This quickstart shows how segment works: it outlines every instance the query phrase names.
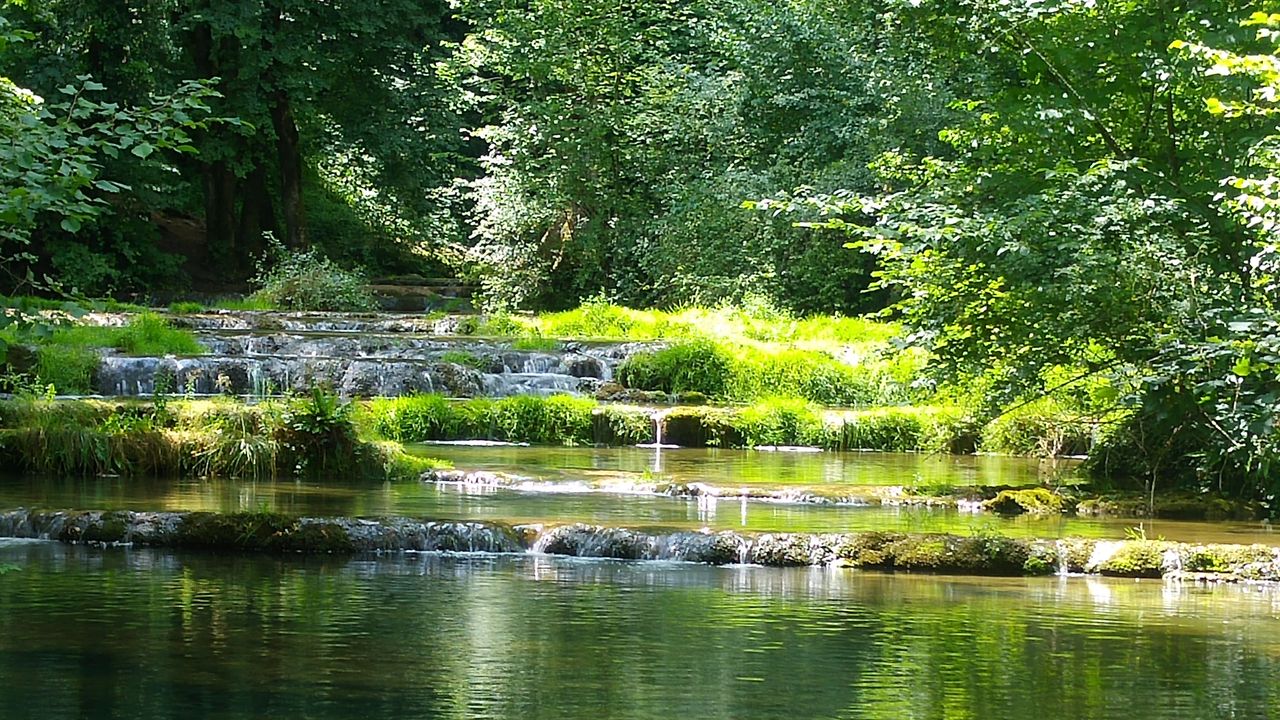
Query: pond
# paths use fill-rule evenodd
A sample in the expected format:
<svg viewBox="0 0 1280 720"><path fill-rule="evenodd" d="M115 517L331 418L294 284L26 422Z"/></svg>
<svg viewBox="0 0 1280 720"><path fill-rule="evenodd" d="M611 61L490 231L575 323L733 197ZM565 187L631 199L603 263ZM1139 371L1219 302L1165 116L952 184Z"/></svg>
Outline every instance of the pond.
<svg viewBox="0 0 1280 720"><path fill-rule="evenodd" d="M5 718L353 718L357 717L574 719L767 718L1103 718L1132 713L1144 718L1273 718L1280 710L1280 593L1243 587L1200 588L1143 581L1084 578L984 579L879 574L838 569L774 569L514 556L393 555L379 558L317 559L181 553L0 540L0 563L20 568L0 576L0 707Z"/></svg>

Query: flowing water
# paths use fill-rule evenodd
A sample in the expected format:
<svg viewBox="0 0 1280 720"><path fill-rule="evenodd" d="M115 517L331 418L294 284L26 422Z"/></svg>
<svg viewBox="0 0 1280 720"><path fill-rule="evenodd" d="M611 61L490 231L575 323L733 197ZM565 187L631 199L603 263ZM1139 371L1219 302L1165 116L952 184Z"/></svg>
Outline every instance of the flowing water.
<svg viewBox="0 0 1280 720"><path fill-rule="evenodd" d="M115 718L647 718L974 718L1268 718L1280 711L1280 594L1248 588L1199 589L1149 581L1049 578L1006 580L885 575L828 569L777 569L569 560L544 557L407 555L341 560L177 553L0 540L0 562L20 569L0 576L0 710L5 718Z"/></svg>

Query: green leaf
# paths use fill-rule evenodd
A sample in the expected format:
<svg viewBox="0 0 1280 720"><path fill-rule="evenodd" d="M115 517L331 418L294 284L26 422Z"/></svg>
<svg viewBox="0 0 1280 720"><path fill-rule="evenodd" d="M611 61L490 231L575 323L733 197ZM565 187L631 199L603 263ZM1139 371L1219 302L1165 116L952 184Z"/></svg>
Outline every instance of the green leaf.
<svg viewBox="0 0 1280 720"><path fill-rule="evenodd" d="M131 153L137 157L145 159L154 152L155 148L150 143L144 142L140 142L132 148Z"/></svg>
<svg viewBox="0 0 1280 720"><path fill-rule="evenodd" d="M62 229L72 233L78 232L81 227L81 222L77 219L73 217L64 217L61 222L60 225Z"/></svg>

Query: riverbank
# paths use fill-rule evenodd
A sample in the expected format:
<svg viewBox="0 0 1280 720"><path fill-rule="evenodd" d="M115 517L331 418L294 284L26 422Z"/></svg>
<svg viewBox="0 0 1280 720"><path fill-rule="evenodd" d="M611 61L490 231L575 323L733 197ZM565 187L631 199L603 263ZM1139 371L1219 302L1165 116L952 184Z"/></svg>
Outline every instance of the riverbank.
<svg viewBox="0 0 1280 720"><path fill-rule="evenodd" d="M556 526L438 521L404 518L300 517L277 513L38 511L19 509L0 513L0 537L48 539L71 543L129 544L142 546L273 553L375 553L404 551L443 552L531 553L628 560L681 561L716 565L751 564L775 567L816 566L947 574L1014 576L1062 573L1217 582L1280 582L1280 549L1263 545L1191 544L1141 538L1117 541L1087 539L1025 540L989 533L968 536L922 533L878 532L818 534L790 533L687 532L653 533L628 528L578 524Z"/></svg>
<svg viewBox="0 0 1280 720"><path fill-rule="evenodd" d="M145 401L15 399L0 401L0 467L15 471L58 476L202 477L253 478L283 475L347 474L355 477L386 478L413 477L440 464L430 458L408 454L400 444L363 434L351 418L355 407L332 396L317 392L287 400L247 403L232 399L184 400L161 398Z"/></svg>

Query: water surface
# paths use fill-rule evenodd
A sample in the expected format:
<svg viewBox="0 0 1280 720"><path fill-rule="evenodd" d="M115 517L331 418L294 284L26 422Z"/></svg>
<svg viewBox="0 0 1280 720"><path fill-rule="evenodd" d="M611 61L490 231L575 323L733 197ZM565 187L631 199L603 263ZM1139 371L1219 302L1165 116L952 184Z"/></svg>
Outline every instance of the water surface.
<svg viewBox="0 0 1280 720"><path fill-rule="evenodd" d="M1138 526L1149 536L1192 542L1262 543L1280 545L1280 534L1272 533L1269 525L1254 522L1218 523L1056 516L1003 518L993 514L931 508L792 504L708 498L694 499L584 492L552 493L434 485L416 481L366 482L340 478L317 480L269 479L256 481L215 479L193 480L109 478L74 479L27 476L0 476L0 510L19 507L53 509L243 511L271 510L293 514L319 516L404 516L442 520L480 520L520 524L528 523L559 524L578 522L653 530L701 529L771 532L847 532L873 530L959 533L998 532L1014 536L1051 538L1073 536L1121 539Z"/></svg>
<svg viewBox="0 0 1280 720"><path fill-rule="evenodd" d="M541 557L408 555L348 560L177 553L0 540L0 564L17 564L21 570L0 576L0 707L5 718L479 718L564 719L975 718L1265 718L1280 715L1280 596L1232 586L1208 590L1149 581L1049 578L1001 580L892 575L828 569L717 568L678 564L605 562Z"/></svg>

